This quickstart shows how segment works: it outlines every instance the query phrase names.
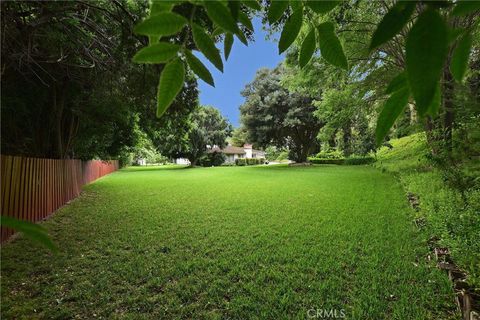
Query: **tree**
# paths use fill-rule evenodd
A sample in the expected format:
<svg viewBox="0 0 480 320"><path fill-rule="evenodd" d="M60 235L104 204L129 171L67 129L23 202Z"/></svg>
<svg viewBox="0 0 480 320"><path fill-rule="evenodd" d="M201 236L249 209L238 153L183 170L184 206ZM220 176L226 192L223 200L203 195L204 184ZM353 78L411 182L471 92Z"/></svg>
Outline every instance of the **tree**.
<svg viewBox="0 0 480 320"><path fill-rule="evenodd" d="M455 115L453 104L454 80L461 83L465 73L480 10L480 5L473 1L400 1L394 2L380 1L378 5L370 6L372 10L365 10L365 2L351 1L294 1L280 5L275 1L268 2L268 7L263 9L257 1L226 2L218 1L194 2L190 16L179 15L174 12L177 6L168 5L150 13L150 17L137 26L137 33L153 36L191 33L195 43L195 48L202 52L219 70L223 72L223 63L220 55L214 44L219 38L224 40L225 56L227 59L235 36L246 44L245 29L252 29L249 14L261 11L265 19L273 28L282 30L278 45L279 53L286 51L297 39L301 40L299 55L299 66L307 66L317 48L321 51L323 60L335 66L348 71L352 70L348 58L355 60L365 60L370 67L379 61L391 62L399 71L396 77L391 81L385 106L379 114L376 129L377 144L381 143L397 118L413 99L417 115L426 120L427 132L431 130L431 117L438 116L440 108L444 111L443 132L447 151L451 149L450 143ZM144 48L142 54L145 62L154 63L160 60L170 65L169 72L162 73L159 83L171 83L158 88L160 98L157 102L157 116L163 114L179 90L183 75L182 60L203 80L213 85L213 79L207 68L190 53L191 48L185 45L173 48L162 40L156 48ZM372 37L366 42L361 42L360 57L347 56L338 36L339 32L359 31L361 25ZM197 24L195 20L197 14L205 15L217 28L212 31ZM360 20L349 19L357 8L361 9ZM176 22L168 28L161 22L166 20ZM353 30L347 30L346 25L357 25Z"/></svg>
<svg viewBox="0 0 480 320"><path fill-rule="evenodd" d="M123 105L117 107L110 103L105 106L92 97L100 98L104 102L118 98L122 91L118 89L124 85L120 78L139 40L132 36L132 28L138 18L145 14L145 3L127 3L123 1L101 1L94 4L86 2L2 2L2 148L5 153L59 158L76 156L75 147L77 138L82 134L81 130L87 127L92 138L87 144L98 146L97 138L102 141L105 147L98 155L104 155L111 145L125 142L115 141L117 137L126 138L125 130L129 125L131 114ZM102 129L109 131L100 137L94 137L92 125L84 122L94 119L99 114L103 119ZM95 149L87 157L97 156ZM111 135L106 141L106 135Z"/></svg>
<svg viewBox="0 0 480 320"><path fill-rule="evenodd" d="M232 129L227 119L223 117L218 109L210 106L201 106L196 108L191 115L189 128L186 139L186 144L183 149L177 150L178 157L179 156L188 158L192 166L197 165L200 158L206 154L207 150L215 148L221 148L225 147L227 138L230 134Z"/></svg>
<svg viewBox="0 0 480 320"><path fill-rule="evenodd" d="M313 115L315 108L312 97L303 94L289 92L281 83L284 67L280 66L273 70L263 69L258 71L252 83L248 84L242 93L246 100L240 109L242 126L246 128L248 135L248 140L265 148L270 145L274 145L280 148L287 147L290 152L290 159L299 162L305 162L309 155L315 152L318 147L315 138L321 126L320 120Z"/></svg>
<svg viewBox="0 0 480 320"><path fill-rule="evenodd" d="M248 133L246 129L242 126L236 128L232 131L232 135L230 139L230 143L234 146L240 147L244 146L244 144L248 143L247 138L248 140Z"/></svg>

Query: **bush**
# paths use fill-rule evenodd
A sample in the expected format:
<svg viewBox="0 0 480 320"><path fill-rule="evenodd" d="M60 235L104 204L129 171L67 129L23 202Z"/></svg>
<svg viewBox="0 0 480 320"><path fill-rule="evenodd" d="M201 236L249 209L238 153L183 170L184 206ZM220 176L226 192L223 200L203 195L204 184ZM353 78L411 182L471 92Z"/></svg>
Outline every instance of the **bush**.
<svg viewBox="0 0 480 320"><path fill-rule="evenodd" d="M238 166L245 166L247 163L245 158L237 158L239 159L235 159L235 164Z"/></svg>
<svg viewBox="0 0 480 320"><path fill-rule="evenodd" d="M308 159L308 161L314 164L326 164L347 165L360 165L373 163L376 160L372 157L361 157L339 158L335 159L329 158L322 158L312 157Z"/></svg>
<svg viewBox="0 0 480 320"><path fill-rule="evenodd" d="M344 165L357 165L370 164L374 162L375 160L375 158L371 157L352 157L345 159Z"/></svg>
<svg viewBox="0 0 480 320"><path fill-rule="evenodd" d="M288 160L288 153L290 152L286 151L282 151L278 156L276 159L278 161Z"/></svg>
<svg viewBox="0 0 480 320"><path fill-rule="evenodd" d="M311 157L307 159L309 160L308 161L314 164L335 164L340 165L344 164L345 160L346 159L329 159L321 158Z"/></svg>
<svg viewBox="0 0 480 320"><path fill-rule="evenodd" d="M257 165L266 163L264 158L240 158L235 160L235 164L238 166L253 165Z"/></svg>
<svg viewBox="0 0 480 320"><path fill-rule="evenodd" d="M328 159L343 159L344 157L343 152L341 151L334 150L331 150L327 151L321 151L317 154L315 158Z"/></svg>
<svg viewBox="0 0 480 320"><path fill-rule="evenodd" d="M220 152L211 152L203 156L199 159L199 163L200 165L205 167L218 166L222 165L225 161L226 158L224 154Z"/></svg>

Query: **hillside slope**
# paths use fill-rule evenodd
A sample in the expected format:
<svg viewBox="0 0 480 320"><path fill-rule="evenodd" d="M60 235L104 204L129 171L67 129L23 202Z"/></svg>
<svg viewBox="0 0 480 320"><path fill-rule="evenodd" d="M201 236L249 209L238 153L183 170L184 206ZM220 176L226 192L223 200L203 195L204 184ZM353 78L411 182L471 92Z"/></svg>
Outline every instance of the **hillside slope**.
<svg viewBox="0 0 480 320"><path fill-rule="evenodd" d="M429 238L439 237L438 245L448 247L454 260L468 275L467 282L480 289L480 190L472 187L463 193L451 187L447 186L444 172L435 168L428 159L428 150L424 133L420 133L398 139L391 140L391 148L384 147L378 151L375 166L387 172L395 174L400 180L406 192L410 192L416 195L419 200L418 218L424 218L426 224L425 228Z"/></svg>

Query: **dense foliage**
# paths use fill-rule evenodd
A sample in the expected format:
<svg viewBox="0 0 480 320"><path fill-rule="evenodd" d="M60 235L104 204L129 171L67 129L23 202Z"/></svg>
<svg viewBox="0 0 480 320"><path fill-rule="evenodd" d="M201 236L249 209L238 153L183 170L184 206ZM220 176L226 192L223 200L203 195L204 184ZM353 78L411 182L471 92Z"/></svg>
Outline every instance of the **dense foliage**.
<svg viewBox="0 0 480 320"><path fill-rule="evenodd" d="M190 162L194 167L202 157L210 150L217 148L223 148L227 144L226 140L231 132L231 126L226 118L225 119L216 108L209 106L202 106L195 109L191 115L188 125L188 129L186 133L184 145L177 145L181 148L175 149L174 153L178 156L187 158ZM202 161L202 165L209 165L207 164L216 165L220 160L213 154Z"/></svg>
<svg viewBox="0 0 480 320"><path fill-rule="evenodd" d="M252 142L262 147L273 145L279 148L286 147L290 150L290 159L300 162L304 162L310 154L316 152L318 145L315 138L321 125L319 119L314 116L315 107L312 103L313 99L307 95L290 91L281 84L283 68L279 67L273 70L263 69L259 70L253 82L247 85L242 94L245 98L245 102L240 108L242 125L248 133L247 137L249 142Z"/></svg>

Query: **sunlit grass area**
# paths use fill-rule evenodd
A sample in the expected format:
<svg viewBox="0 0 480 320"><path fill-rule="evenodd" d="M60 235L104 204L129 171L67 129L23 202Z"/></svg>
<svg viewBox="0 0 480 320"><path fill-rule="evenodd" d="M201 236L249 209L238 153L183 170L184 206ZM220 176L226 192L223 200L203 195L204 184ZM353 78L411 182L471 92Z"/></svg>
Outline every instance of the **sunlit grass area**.
<svg viewBox="0 0 480 320"><path fill-rule="evenodd" d="M269 319L308 318L310 310L343 310L347 319L434 319L455 318L452 292L447 277L426 260L428 249L419 230L412 223L413 215L401 187L390 174L365 166L329 166L294 167L276 166L199 168L165 167L130 168L107 176L88 186L81 197L63 208L44 224L61 251L55 256L22 237L2 247L1 282L2 318L108 318Z"/></svg>

